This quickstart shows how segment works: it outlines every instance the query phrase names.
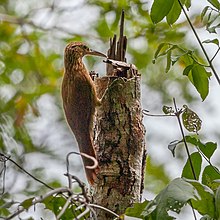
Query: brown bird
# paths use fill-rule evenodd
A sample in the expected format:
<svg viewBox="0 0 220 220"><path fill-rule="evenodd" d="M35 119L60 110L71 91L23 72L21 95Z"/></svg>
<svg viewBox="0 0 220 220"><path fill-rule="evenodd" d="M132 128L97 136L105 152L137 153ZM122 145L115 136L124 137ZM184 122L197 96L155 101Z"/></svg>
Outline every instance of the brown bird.
<svg viewBox="0 0 220 220"><path fill-rule="evenodd" d="M78 42L71 42L66 46L64 55L64 59L65 71L63 80L62 85L62 93L63 105L66 118L69 125L77 140L80 152L96 158L92 137L92 132L95 109L100 103L100 101L97 97L95 87L93 82L87 70L82 61L83 56L88 55L94 55L99 56L106 57L106 55L96 51L89 49L84 43ZM93 160L83 157L82 157L86 173L87 178L90 184L93 184L96 177L96 170L85 168L93 165Z"/></svg>

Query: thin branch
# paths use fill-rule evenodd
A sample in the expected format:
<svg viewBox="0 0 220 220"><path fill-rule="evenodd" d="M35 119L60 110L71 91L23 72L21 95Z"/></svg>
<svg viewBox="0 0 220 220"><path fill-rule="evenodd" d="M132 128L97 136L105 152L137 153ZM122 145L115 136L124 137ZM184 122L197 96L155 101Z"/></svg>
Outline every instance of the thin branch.
<svg viewBox="0 0 220 220"><path fill-rule="evenodd" d="M118 215L112 211L106 208L96 204L87 204L90 206L96 208L101 209L113 215L118 218L119 218L119 215Z"/></svg>
<svg viewBox="0 0 220 220"><path fill-rule="evenodd" d="M95 210L90 206L89 209L90 207L91 216L93 219L94 220L98 220L97 214Z"/></svg>
<svg viewBox="0 0 220 220"><path fill-rule="evenodd" d="M82 213L77 216L74 220L78 220L87 214L87 213L91 210L87 207Z"/></svg>
<svg viewBox="0 0 220 220"><path fill-rule="evenodd" d="M56 219L59 220L63 214L64 214L68 207L71 202L71 200L74 196L75 195L70 195L72 196L69 196L67 200L66 201L66 202L63 207L59 214L57 215Z"/></svg>
<svg viewBox="0 0 220 220"><path fill-rule="evenodd" d="M191 158L189 150L185 137L182 125L180 118L180 115L181 111L178 111L178 109L176 103L175 98L173 98L174 107L176 112L176 115L180 129L182 136L184 144L186 150L190 165L194 179L196 180L196 176L195 172ZM197 220L196 216L195 211L193 208L193 206L191 200L189 202L192 209L193 215L195 220Z"/></svg>
<svg viewBox="0 0 220 220"><path fill-rule="evenodd" d="M2 174L2 193L1 191L0 195L3 195L5 191L5 183L6 169L6 164L7 158L6 160L4 156L3 159L2 157L0 161L3 162L3 166L1 171L0 172L0 177Z"/></svg>
<svg viewBox="0 0 220 220"><path fill-rule="evenodd" d="M63 187L59 188L58 188L51 191L42 196L34 198L32 201L32 205L34 205L43 201L47 198L55 194L63 193L67 192L72 194L72 191L70 189ZM25 211L27 209L23 208L25 207L19 206L17 211L12 214L6 218L5 219L5 220L9 220L12 219L17 216L21 213Z"/></svg>
<svg viewBox="0 0 220 220"><path fill-rule="evenodd" d="M220 51L220 47L219 46L216 52L213 56L210 61L212 62L215 58L219 52Z"/></svg>
<svg viewBox="0 0 220 220"><path fill-rule="evenodd" d="M195 220L197 220L196 214L194 209L193 206L192 201L190 199L189 202L191 206L193 214Z"/></svg>
<svg viewBox="0 0 220 220"><path fill-rule="evenodd" d="M47 198L53 195L67 193L71 195L72 195L73 192L71 191L72 190L66 187L59 187L61 188L57 188L50 191L45 194L45 195L37 197L33 200L33 205L34 205L41 202Z"/></svg>
<svg viewBox="0 0 220 220"><path fill-rule="evenodd" d="M45 183L41 180L37 178L23 168L17 163L9 157L1 153L0 152L0 156L5 158L14 164L25 173L32 178L43 185L52 190L54 189L54 188Z"/></svg>
<svg viewBox="0 0 220 220"><path fill-rule="evenodd" d="M3 155L5 154L0 153L0 157L1 156L3 161L7 161L8 160L15 164L18 167L24 172L30 176L37 181L41 183L46 186L52 190L43 195L34 198L30 206L34 206L38 203L42 203L46 198L59 194L65 198L66 200L65 204L63 205L62 209L57 216L57 220L60 219L65 212L68 208L70 204L73 204L77 206L76 204L82 204L75 209L80 211L83 207L87 207L77 216L75 214L75 219L79 219L86 215L89 212L93 213L94 217L94 219L97 219L95 212L92 207L102 209L110 213L118 218L119 216L115 213L108 209L94 204L89 204L90 200L88 196L88 192L84 183L78 178L74 176L69 173L69 156L72 154L76 154L80 155L81 154L75 152L71 152L67 155L66 159L67 169L67 174L63 174L68 177L68 185L72 187L72 181L75 180L78 184L81 189L81 193L80 194L76 193L73 193L72 188L66 187L62 187L55 189L54 189L41 181L25 170L18 164L7 156ZM3 219L7 220L10 220L17 216L23 212L27 209L21 206L23 204L19 205L17 211L16 211L9 216ZM93 158L86 156L88 155L81 155L93 160L94 162L93 168L96 164L96 162Z"/></svg>
<svg viewBox="0 0 220 220"><path fill-rule="evenodd" d="M210 68L211 68L218 83L220 86L220 79L212 63L212 60L210 60L208 55L198 35L194 27L193 26L192 21L191 23L190 19L187 14L180 0L178 0L179 4L181 7L188 22L198 42L208 62L210 66Z"/></svg>
<svg viewBox="0 0 220 220"><path fill-rule="evenodd" d="M177 107L176 102L174 97L173 99L174 107L176 112L176 114L175 112L177 118L180 129L184 144L186 150L190 165L194 179L197 180L195 171L193 165L190 155L190 153L185 137L182 125L180 118L180 114Z"/></svg>
<svg viewBox="0 0 220 220"><path fill-rule="evenodd" d="M78 35L84 37L97 39L101 39L100 38L94 35L88 34L82 34L70 31L67 29L66 28L55 25L51 27L47 28L42 26L37 25L33 22L22 17L21 18L5 14L0 13L0 21L3 22L19 25L21 26L28 25L32 26L32 27L40 30L43 31L57 30L58 31L63 32L70 35Z"/></svg>
<svg viewBox="0 0 220 220"><path fill-rule="evenodd" d="M142 111L144 115L148 116L157 117L170 117L170 116L174 117L177 115L173 114L166 114L168 115L164 114L153 114L147 113L150 111L146 110L144 110Z"/></svg>
<svg viewBox="0 0 220 220"><path fill-rule="evenodd" d="M88 204L90 201L90 200L87 194L86 186L85 185L79 178L68 173L67 174L63 174L69 178L67 179L71 179L72 182L72 179L76 180L76 181L81 189L82 190L82 194Z"/></svg>

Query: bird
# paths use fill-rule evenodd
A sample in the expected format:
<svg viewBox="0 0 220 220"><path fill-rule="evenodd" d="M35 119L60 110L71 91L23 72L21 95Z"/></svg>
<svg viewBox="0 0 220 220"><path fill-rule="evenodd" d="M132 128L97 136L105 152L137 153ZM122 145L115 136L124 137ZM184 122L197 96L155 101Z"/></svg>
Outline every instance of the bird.
<svg viewBox="0 0 220 220"><path fill-rule="evenodd" d="M97 159L95 151L92 137L92 133L94 117L96 107L100 105L100 101L97 96L95 86L93 81L90 76L88 71L83 63L82 58L86 55L92 55L97 56L106 57L106 55L100 52L90 49L85 43L79 42L71 42L65 47L64 56L64 74L62 82L61 90L61 94L63 102L63 107L66 119L69 126L75 136L80 152L93 157ZM87 179L89 184L93 185L95 180L97 177L97 172L98 168L94 169L87 169L95 163L90 159L82 156Z"/></svg>

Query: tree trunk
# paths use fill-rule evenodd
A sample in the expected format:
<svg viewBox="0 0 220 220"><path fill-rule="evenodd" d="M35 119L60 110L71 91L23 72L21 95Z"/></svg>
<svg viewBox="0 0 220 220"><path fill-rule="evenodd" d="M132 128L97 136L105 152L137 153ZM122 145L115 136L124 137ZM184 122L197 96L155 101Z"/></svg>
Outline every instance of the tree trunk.
<svg viewBox="0 0 220 220"><path fill-rule="evenodd" d="M143 189L143 182L145 163L146 154L144 137L145 131L142 121L143 116L140 101L140 76L135 76L131 78L107 76L105 77L98 78L95 80L97 93L100 99L106 89L106 91L101 105L97 110L96 114L95 133L95 144L100 170L97 181L93 189L93 202L111 210L120 215L120 214L124 213L125 209L136 202L140 202ZM103 220L113 219L114 217L110 214L99 209L97 211L98 219Z"/></svg>

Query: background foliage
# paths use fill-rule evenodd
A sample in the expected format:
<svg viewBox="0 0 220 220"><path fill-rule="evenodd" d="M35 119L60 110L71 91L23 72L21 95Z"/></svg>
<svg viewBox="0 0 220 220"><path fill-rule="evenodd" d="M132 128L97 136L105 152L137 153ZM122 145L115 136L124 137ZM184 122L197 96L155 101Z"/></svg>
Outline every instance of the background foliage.
<svg viewBox="0 0 220 220"><path fill-rule="evenodd" d="M218 219L219 195L219 167L217 143L220 137L219 127L218 98L214 95L219 93L219 86L215 76L220 68L218 63L219 57L219 17L220 5L218 0L201 0L201 7L197 7L198 2L187 0L172 0L168 1L158 0L153 1L127 0L120 1L85 0L75 2L44 0L33 1L13 0L2 0L0 6L0 108L1 112L0 121L0 152L8 157L53 188L66 184L66 177L62 175L66 170L66 154L74 149L75 142L65 122L62 110L60 95L60 87L63 70L63 49L68 41L85 41L93 48L103 52L107 50L109 38L118 31L118 25L122 8L126 13L125 33L129 39L127 57L129 62L134 63L142 74L143 88L142 94L143 100L143 107L153 113L161 114L162 105L173 106L173 96L180 107L185 104L195 111L188 114L190 118L196 111L202 121L202 129L186 130L183 136L178 129L179 124L169 117L160 118L145 116L144 121L147 128L147 138L149 155L147 163L146 184L144 198L148 199L142 204L137 204L134 210L128 210L127 215L137 216L148 219L160 219L157 213L158 209L164 209L163 216L172 219L165 210L170 206L173 212L178 213L184 205L190 201L191 206L206 219ZM24 201L23 208L29 208L31 200L25 200L44 193L49 189L28 176L13 163L2 156L1 165L1 184L0 215L5 216L17 209L17 203ZM209 60L207 60L205 55L193 34L189 24L178 2L184 6L192 25L198 33ZM105 66L94 58L87 58L86 62L89 69L97 69L102 76ZM192 153L191 162L195 165L196 181L191 173L190 162L183 145L184 139ZM80 173L80 161L77 157L71 167L74 173ZM54 204L49 198L44 205L56 214ZM174 159L166 146L173 140L177 140L170 145L175 157ZM48 215L40 207L38 212L37 217ZM177 185L182 186L177 198L174 193ZM172 111L164 114L174 114L174 119L178 111L173 107ZM62 206L65 202L60 197L58 205ZM187 180L173 179L180 176L188 178ZM169 196L174 201L166 201ZM33 212L29 212L28 216L34 216ZM192 132L199 132L199 136ZM211 207L209 211L205 209Z"/></svg>

